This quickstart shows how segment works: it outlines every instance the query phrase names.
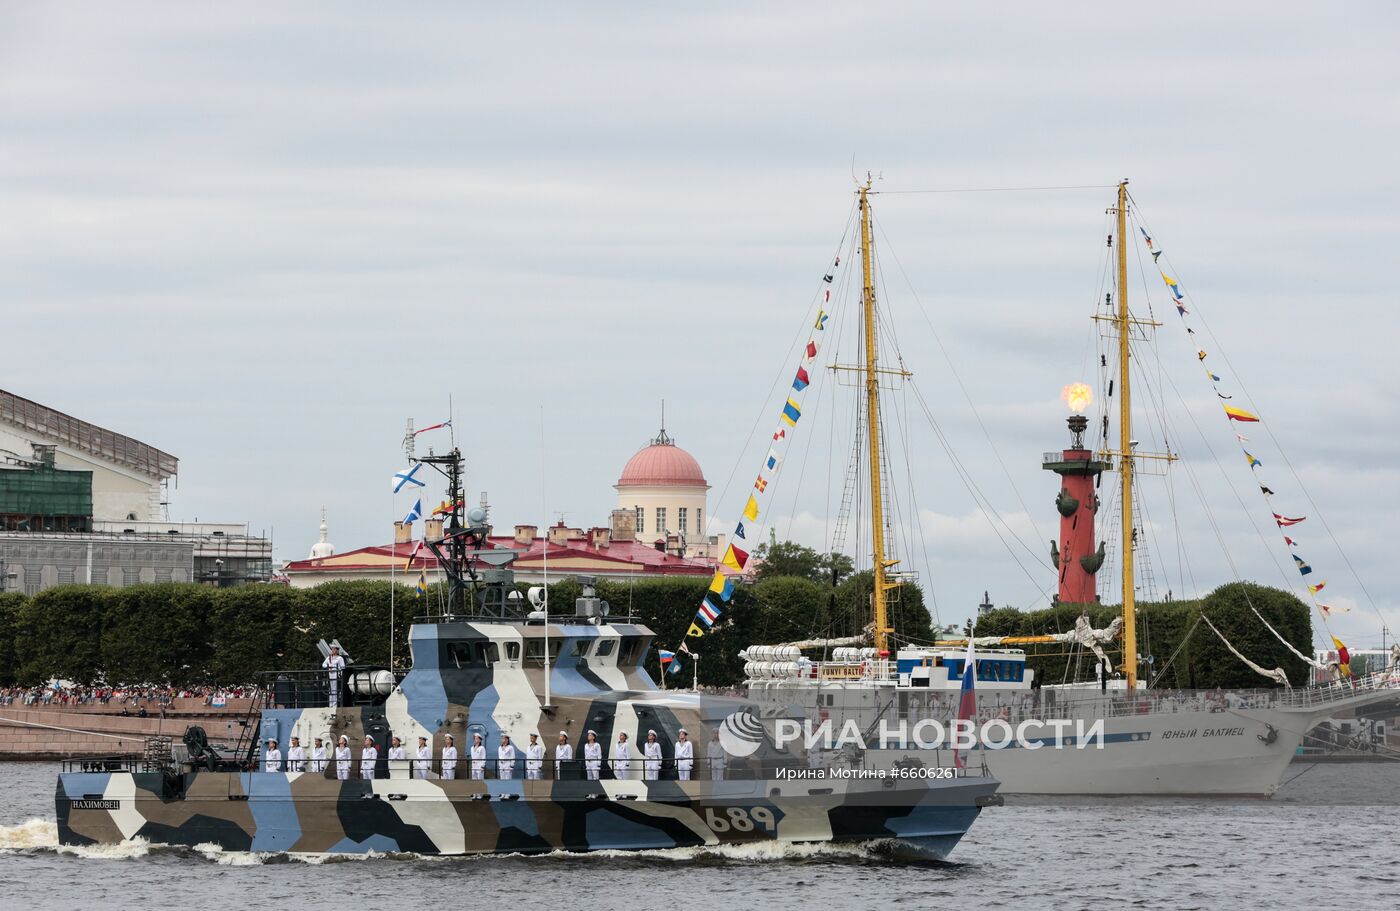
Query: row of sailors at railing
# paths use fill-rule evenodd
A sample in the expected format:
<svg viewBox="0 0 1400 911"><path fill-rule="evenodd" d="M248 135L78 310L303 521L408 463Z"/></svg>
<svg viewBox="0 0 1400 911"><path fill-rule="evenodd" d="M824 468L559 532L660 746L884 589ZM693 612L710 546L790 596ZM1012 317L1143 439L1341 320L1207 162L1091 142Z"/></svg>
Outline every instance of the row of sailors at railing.
<svg viewBox="0 0 1400 911"><path fill-rule="evenodd" d="M354 769L360 779L376 779L381 754L373 737L366 734L357 762L347 735L340 735L336 748L328 751L321 737L316 737L309 758L298 737L292 736L285 759L276 738L267 738L262 761L263 771L326 774L331 767L337 780L349 780ZM483 735L474 733L468 759L460 760L453 735L445 734L438 779L455 780L460 763L467 766L471 780L484 780L489 762L499 780L513 779L518 759L523 757L526 780L542 780L546 762L546 749L533 732L524 750L518 752L509 735L502 735L494 762L488 760ZM615 779L628 780L639 764L643 780L659 780L663 764L675 769L678 780L690 780L695 766L694 745L685 729L680 730L670 761L665 758L655 730L650 730L636 759L627 734L622 731L606 764ZM394 736L386 755L390 768L408 768L414 778L429 779L434 763L433 750L426 737L420 735L415 755L410 761L399 737ZM581 753L582 769L587 780L600 780L605 762L603 747L593 730L588 731ZM575 754L567 732L560 731L553 758L554 777L563 777L566 762L574 768ZM711 779L724 779L728 759L715 733L706 753Z"/></svg>

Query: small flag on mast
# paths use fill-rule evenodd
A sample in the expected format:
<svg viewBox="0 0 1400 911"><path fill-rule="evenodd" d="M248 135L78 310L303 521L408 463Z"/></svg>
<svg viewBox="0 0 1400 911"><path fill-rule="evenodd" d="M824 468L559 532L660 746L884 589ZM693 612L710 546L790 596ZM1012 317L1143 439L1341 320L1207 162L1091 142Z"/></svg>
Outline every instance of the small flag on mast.
<svg viewBox="0 0 1400 911"><path fill-rule="evenodd" d="M418 480L415 476L417 472L421 469L423 463L415 463L414 465L395 474L392 481L394 493L398 493L405 486L410 484L419 487L425 487L425 482Z"/></svg>

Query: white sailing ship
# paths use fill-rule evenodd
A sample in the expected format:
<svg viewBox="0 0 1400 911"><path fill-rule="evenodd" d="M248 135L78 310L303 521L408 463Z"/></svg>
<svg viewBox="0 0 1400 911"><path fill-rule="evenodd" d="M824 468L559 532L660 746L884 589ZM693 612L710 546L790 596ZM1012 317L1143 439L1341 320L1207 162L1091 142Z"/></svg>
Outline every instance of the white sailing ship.
<svg viewBox="0 0 1400 911"><path fill-rule="evenodd" d="M1400 697L1400 668L1394 655L1385 669L1360 678L1341 674L1325 684L1288 687L1282 673L1256 666L1226 641L1228 649L1258 672L1285 684L1275 688L1225 692L1149 689L1139 677L1134 578L1134 470L1148 456L1133 442L1128 345L1133 328L1146 323L1130 315L1127 296L1128 200L1125 181L1119 185L1116 207L1117 273L1116 315L1104 316L1119 347L1119 446L1081 455L1115 465L1121 484L1122 615L1105 629L1094 629L1083 616L1072 631L1041 636L975 638L974 651L978 722L1016 733L1002 748L981 745L970 754L1002 782L1002 794L1095 795L1273 795L1306 733L1323 719L1370 703ZM966 641L943 641L934 646L893 645L888 606L900 582L885 552L880 428L880 373L877 363L877 326L868 184L860 192L866 398L873 568L872 622L863 635L752 647L744 651L749 696L772 718L801 716L831 722L835 732L853 725L867 748L860 760L867 767L949 766L951 750L888 742L890 732L906 734L922 722L937 721L946 727L957 714L966 660ZM1138 660L1122 660L1109 679L1083 684L1038 686L1022 646L1056 642L1097 656L1100 668L1113 667L1105 646ZM838 765L855 756L814 744L812 764ZM1076 445L1085 427L1080 417Z"/></svg>

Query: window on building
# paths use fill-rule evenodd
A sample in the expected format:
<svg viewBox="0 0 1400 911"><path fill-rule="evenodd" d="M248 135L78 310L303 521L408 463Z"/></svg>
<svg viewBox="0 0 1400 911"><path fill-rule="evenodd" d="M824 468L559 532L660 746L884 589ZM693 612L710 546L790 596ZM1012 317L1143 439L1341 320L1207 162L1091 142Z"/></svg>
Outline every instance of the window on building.
<svg viewBox="0 0 1400 911"><path fill-rule="evenodd" d="M656 523L656 534L663 535L667 533L666 516L666 507L657 507L655 511Z"/></svg>
<svg viewBox="0 0 1400 911"><path fill-rule="evenodd" d="M634 507L635 514L636 532L639 535L645 532L644 510L642 506L638 505Z"/></svg>
<svg viewBox="0 0 1400 911"><path fill-rule="evenodd" d="M688 534L690 530L687 523L688 517L688 508L679 506L677 518L678 526L678 531L683 534Z"/></svg>
<svg viewBox="0 0 1400 911"><path fill-rule="evenodd" d="M703 519L703 508L696 508L695 513L695 531L698 533L703 533L705 529Z"/></svg>

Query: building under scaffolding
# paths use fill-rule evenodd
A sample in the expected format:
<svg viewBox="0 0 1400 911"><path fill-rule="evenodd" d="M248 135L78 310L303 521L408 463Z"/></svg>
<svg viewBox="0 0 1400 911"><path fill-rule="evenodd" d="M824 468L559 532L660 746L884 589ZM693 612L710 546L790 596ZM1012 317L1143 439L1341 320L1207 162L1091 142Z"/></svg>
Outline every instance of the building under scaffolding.
<svg viewBox="0 0 1400 911"><path fill-rule="evenodd" d="M0 390L0 591L37 592L56 585L77 584L130 585L155 582L193 582L227 587L272 579L272 545L265 536L253 536L244 524L164 522L167 484L176 476L179 460L155 447Z"/></svg>

